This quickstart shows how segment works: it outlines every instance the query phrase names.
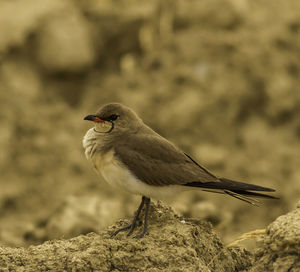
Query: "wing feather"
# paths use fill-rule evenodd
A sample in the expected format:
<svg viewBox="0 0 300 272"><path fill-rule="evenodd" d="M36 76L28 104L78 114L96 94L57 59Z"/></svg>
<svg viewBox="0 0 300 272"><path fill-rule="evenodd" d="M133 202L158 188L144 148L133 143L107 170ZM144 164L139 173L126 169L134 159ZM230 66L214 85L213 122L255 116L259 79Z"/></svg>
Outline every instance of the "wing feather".
<svg viewBox="0 0 300 272"><path fill-rule="evenodd" d="M249 191L265 191L272 192L276 190L264 187L231 180L224 178L218 178L170 142L147 127L146 133L132 134L128 137L119 139L114 143L115 154L123 164L127 166L132 173L139 179L150 185L158 186L179 185L197 187L203 190L217 193L226 194L254 205L260 203L254 197L276 198L276 197Z"/></svg>
<svg viewBox="0 0 300 272"><path fill-rule="evenodd" d="M218 182L219 180L205 169L196 164L193 160L174 145L164 138L154 132L152 133L146 133L133 134L125 140L120 139L115 146L115 154L131 171L138 178L148 184L157 186L174 185L183 185L189 182L196 180L199 182Z"/></svg>

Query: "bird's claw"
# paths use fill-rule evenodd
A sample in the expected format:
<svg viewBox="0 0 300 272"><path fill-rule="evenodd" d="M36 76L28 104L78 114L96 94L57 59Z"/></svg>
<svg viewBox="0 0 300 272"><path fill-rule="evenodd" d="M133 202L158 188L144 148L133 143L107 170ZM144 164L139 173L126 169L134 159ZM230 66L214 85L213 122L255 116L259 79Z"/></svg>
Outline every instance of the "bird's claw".
<svg viewBox="0 0 300 272"><path fill-rule="evenodd" d="M133 237L136 239L140 239L144 237L144 236L149 234L148 231L144 231L140 233L137 235Z"/></svg>
<svg viewBox="0 0 300 272"><path fill-rule="evenodd" d="M116 235L120 232L125 231L131 228L131 224L128 224L127 226L120 228L114 231L111 235L111 237L117 236Z"/></svg>

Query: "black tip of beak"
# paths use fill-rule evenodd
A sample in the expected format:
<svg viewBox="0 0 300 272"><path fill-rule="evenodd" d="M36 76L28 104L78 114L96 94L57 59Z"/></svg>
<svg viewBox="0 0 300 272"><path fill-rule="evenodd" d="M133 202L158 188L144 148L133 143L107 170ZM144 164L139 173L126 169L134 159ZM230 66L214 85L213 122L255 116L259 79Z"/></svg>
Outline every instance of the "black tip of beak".
<svg viewBox="0 0 300 272"><path fill-rule="evenodd" d="M85 120L94 121L94 120L96 116L94 115L88 115L83 119Z"/></svg>

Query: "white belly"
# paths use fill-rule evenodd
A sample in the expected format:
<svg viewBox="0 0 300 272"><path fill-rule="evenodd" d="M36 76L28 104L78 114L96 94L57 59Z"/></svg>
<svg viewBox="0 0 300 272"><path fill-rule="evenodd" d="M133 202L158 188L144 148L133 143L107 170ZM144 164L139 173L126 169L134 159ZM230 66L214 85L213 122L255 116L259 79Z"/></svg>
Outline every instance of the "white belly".
<svg viewBox="0 0 300 272"><path fill-rule="evenodd" d="M92 160L96 169L96 171L100 173L107 183L116 188L121 189L130 193L147 196L147 197L159 199L163 199L169 196L171 196L183 190L184 189L180 186L173 185L169 186L152 186L145 183L137 179L121 162L117 161L112 150L103 156L95 155Z"/></svg>
<svg viewBox="0 0 300 272"><path fill-rule="evenodd" d="M96 152L96 145L101 144L100 139L96 137L94 130L90 129L84 137L83 142L83 146L85 149L85 154L88 160L90 160L93 164L97 173L99 173L105 180L109 184L114 187L134 194L143 195L151 198L162 199L175 194L189 188L182 186L175 185L165 186L152 186L145 183L139 180L120 162L115 158L114 151L112 150L103 155L100 154L100 152Z"/></svg>

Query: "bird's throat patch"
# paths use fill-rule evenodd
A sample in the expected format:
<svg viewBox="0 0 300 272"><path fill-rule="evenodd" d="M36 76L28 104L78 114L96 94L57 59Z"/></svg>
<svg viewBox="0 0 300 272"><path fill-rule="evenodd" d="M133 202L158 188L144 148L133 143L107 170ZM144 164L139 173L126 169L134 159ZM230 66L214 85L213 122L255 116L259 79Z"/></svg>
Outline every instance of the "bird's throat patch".
<svg viewBox="0 0 300 272"><path fill-rule="evenodd" d="M114 126L113 122L108 121L104 121L104 122L95 123L94 131L98 133L108 133L112 131L114 127Z"/></svg>

